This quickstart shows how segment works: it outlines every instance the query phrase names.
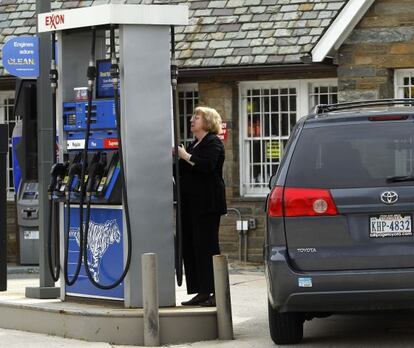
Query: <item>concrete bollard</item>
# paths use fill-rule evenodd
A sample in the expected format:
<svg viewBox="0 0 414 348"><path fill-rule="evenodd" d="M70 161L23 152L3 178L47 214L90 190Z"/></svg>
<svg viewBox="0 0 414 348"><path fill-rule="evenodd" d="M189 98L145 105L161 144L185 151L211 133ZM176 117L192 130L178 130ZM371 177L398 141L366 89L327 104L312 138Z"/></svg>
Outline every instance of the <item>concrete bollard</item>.
<svg viewBox="0 0 414 348"><path fill-rule="evenodd" d="M153 253L146 253L142 255L142 275L143 297L143 303L144 339L144 346L160 346L159 319L159 313L158 288L157 255Z"/></svg>
<svg viewBox="0 0 414 348"><path fill-rule="evenodd" d="M215 295L217 310L218 338L221 340L234 340L231 306L230 290L227 258L223 255L215 255L213 258L214 278L215 288Z"/></svg>

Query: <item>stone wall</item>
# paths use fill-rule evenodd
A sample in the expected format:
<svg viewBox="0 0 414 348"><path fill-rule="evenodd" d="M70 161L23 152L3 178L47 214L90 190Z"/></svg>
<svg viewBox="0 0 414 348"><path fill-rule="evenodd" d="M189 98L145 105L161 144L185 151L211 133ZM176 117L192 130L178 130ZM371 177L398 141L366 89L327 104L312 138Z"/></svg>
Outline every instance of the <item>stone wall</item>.
<svg viewBox="0 0 414 348"><path fill-rule="evenodd" d="M338 64L339 100L344 101L383 98L394 98L393 80L394 76L394 69L414 68L414 0L376 0L372 6L339 50L337 57Z"/></svg>
<svg viewBox="0 0 414 348"><path fill-rule="evenodd" d="M17 225L16 206L13 200L12 201L7 202L7 261L12 263L16 263L18 259L18 252L17 229Z"/></svg>

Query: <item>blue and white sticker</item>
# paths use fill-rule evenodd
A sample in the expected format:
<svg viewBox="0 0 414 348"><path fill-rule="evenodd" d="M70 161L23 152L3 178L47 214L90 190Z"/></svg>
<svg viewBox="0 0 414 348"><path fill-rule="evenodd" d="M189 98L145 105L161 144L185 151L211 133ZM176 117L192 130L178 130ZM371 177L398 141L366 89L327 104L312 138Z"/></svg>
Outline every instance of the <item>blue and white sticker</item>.
<svg viewBox="0 0 414 348"><path fill-rule="evenodd" d="M312 278L304 277L302 278L298 278L298 283L299 287L305 287L307 288L312 287Z"/></svg>

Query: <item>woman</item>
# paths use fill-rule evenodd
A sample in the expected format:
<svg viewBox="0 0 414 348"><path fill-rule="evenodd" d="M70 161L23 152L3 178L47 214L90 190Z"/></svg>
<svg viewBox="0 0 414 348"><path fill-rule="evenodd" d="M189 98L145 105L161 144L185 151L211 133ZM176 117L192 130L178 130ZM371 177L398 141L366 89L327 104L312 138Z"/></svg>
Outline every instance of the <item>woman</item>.
<svg viewBox="0 0 414 348"><path fill-rule="evenodd" d="M218 235L221 215L227 212L225 196L225 187L222 175L222 169L225 156L224 146L217 135L221 130L221 117L215 109L207 107L197 107L191 120L191 131L195 138L186 150L181 145L178 150L181 185L181 193L183 236L183 256L188 294L198 294L190 300L182 303L182 305L198 305L215 306L212 256L220 253Z"/></svg>

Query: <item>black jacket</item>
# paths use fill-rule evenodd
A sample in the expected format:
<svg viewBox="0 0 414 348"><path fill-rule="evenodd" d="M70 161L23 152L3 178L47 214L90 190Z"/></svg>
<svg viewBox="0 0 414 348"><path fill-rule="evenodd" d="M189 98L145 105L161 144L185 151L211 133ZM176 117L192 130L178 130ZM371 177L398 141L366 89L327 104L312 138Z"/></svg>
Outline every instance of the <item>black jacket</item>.
<svg viewBox="0 0 414 348"><path fill-rule="evenodd" d="M190 199L191 203L198 205L200 214L207 213L227 214L227 209L225 195L225 187L222 172L223 164L225 157L224 145L220 139L212 133L208 133L197 146L194 147L197 141L193 141L186 150L192 155L190 160L195 165L191 165L187 162L180 159L179 163L181 183L181 195L182 199Z"/></svg>

